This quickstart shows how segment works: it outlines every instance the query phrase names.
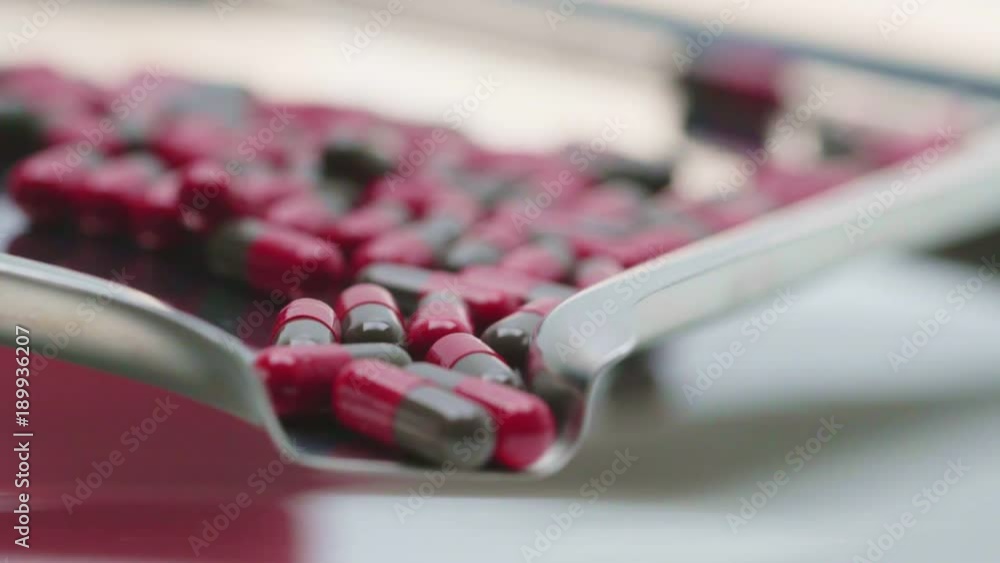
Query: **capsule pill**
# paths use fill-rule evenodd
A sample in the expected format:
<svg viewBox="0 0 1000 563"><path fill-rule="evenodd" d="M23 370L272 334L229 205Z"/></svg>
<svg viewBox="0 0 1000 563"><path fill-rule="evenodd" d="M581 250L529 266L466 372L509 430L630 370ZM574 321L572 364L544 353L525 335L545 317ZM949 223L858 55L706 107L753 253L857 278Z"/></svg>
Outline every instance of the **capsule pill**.
<svg viewBox="0 0 1000 563"><path fill-rule="evenodd" d="M538 397L529 393L425 362L416 362L405 367L406 371L420 376L484 407L493 419L496 435L496 448L494 459L499 463L511 469L519 470L530 466L540 458L554 442L556 435L555 419L548 405Z"/></svg>
<svg viewBox="0 0 1000 563"><path fill-rule="evenodd" d="M296 346L306 344L329 344L339 342L341 338L341 327L333 308L320 300L309 298L300 298L294 300L283 308L279 313L271 338L272 345Z"/></svg>
<svg viewBox="0 0 1000 563"><path fill-rule="evenodd" d="M392 294L384 288L374 284L362 283L347 288L339 295L335 305L335 310L341 321L344 342L383 342L402 344L406 338L401 314Z"/></svg>
<svg viewBox="0 0 1000 563"><path fill-rule="evenodd" d="M518 388L524 388L523 381L499 355L481 340L468 333L453 333L439 339L431 346L426 355L425 361L450 369L476 376L489 381Z"/></svg>
<svg viewBox="0 0 1000 563"><path fill-rule="evenodd" d="M493 419L483 407L404 369L374 360L357 360L348 364L335 375L332 392L332 410L336 419L346 427L386 445L397 447L430 463L452 465L460 469L475 469L483 466L492 458L497 444Z"/></svg>

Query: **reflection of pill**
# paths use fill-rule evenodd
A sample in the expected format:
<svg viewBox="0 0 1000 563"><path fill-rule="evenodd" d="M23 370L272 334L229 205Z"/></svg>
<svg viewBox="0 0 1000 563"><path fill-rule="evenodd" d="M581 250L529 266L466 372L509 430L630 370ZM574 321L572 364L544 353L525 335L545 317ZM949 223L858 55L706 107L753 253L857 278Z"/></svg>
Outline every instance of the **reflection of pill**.
<svg viewBox="0 0 1000 563"><path fill-rule="evenodd" d="M386 445L395 446L429 462L464 469L473 469L485 465L493 455L496 445L493 419L483 407L404 369L375 360L357 360L348 364L336 374L332 390L332 410L337 420L346 427Z"/></svg>
<svg viewBox="0 0 1000 563"><path fill-rule="evenodd" d="M437 365L481 378L493 382L520 388L524 387L522 380L505 362L503 358L481 340L468 333L453 333L439 339L431 346L426 355L426 361Z"/></svg>
<svg viewBox="0 0 1000 563"><path fill-rule="evenodd" d="M244 282L257 289L286 291L294 294L300 290L311 291L327 290L339 282L344 271L343 259L338 248L331 244L306 234L263 223L253 219L241 219L223 224L209 237L207 245L207 258L209 267L216 275Z"/></svg>
<svg viewBox="0 0 1000 563"><path fill-rule="evenodd" d="M339 296L335 304L335 310L340 318L344 343L367 342L383 342L402 344L406 337L400 312L395 300L390 292L384 288L374 284L363 283L346 288Z"/></svg>
<svg viewBox="0 0 1000 563"><path fill-rule="evenodd" d="M532 339L536 330L544 318L560 301L556 299L540 299L525 304L514 313L498 321L486 329L481 336L483 342L503 358L509 366L522 371L525 366Z"/></svg>
<svg viewBox="0 0 1000 563"><path fill-rule="evenodd" d="M351 360L358 358L371 358L398 365L410 364L410 357L403 349L395 345L378 343L380 344L323 344L304 346L272 346L258 352L255 364L270 395L278 416L315 413L327 410L330 404L330 393L336 373Z"/></svg>
<svg viewBox="0 0 1000 563"><path fill-rule="evenodd" d="M496 447L495 458L498 463L513 469L522 469L534 463L553 443L556 435L554 418L547 404L538 397L529 393L498 384L430 363L419 362L408 365L405 369L452 391L456 394L482 405L492 417L496 435Z"/></svg>
<svg viewBox="0 0 1000 563"><path fill-rule="evenodd" d="M280 311L272 333L271 341L273 345L329 344L340 341L340 326L333 308L320 300L309 298L300 298L292 301Z"/></svg>
<svg viewBox="0 0 1000 563"><path fill-rule="evenodd" d="M447 290L436 290L430 292L420 299L416 310L410 319L407 329L408 339L408 348L415 357L422 357L433 344L446 335L456 333L473 333L474 327L467 306L455 293Z"/></svg>

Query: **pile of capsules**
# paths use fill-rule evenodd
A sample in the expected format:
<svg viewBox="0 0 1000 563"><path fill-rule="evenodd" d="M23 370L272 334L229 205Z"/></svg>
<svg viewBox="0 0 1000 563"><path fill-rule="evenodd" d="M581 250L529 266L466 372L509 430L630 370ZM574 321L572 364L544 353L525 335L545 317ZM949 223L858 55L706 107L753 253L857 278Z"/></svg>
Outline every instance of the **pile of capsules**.
<svg viewBox="0 0 1000 563"><path fill-rule="evenodd" d="M0 71L0 157L15 161L7 176L8 193L36 226L70 226L86 236L127 239L147 251L188 253L218 276L241 282L286 305L276 321L271 346L258 351L256 365L280 416L326 415L350 430L428 462L473 469L490 463L518 471L535 463L554 442L558 427L548 404L533 393L527 357L532 337L549 311L579 290L646 260L820 192L871 169L900 160L925 147L927 140L856 137L845 152L840 134L837 156L798 168L765 162L738 196L690 199L669 188L676 162L641 162L580 145L541 154L491 151L447 128L398 121L358 109L315 104L280 104L261 100L239 87L184 80L149 71L113 88L101 87L34 65ZM734 133L762 143L761 130L782 104L766 72L728 74L697 68L686 77L691 128L737 123Z"/></svg>

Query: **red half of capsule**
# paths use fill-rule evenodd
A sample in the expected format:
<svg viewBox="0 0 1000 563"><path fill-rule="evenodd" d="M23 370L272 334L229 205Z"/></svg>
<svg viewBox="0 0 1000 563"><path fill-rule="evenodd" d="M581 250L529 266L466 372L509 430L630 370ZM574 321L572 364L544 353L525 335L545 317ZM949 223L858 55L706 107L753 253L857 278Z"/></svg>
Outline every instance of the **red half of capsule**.
<svg viewBox="0 0 1000 563"><path fill-rule="evenodd" d="M302 289L319 291L327 290L342 281L344 273L344 261L340 250L334 245L307 234L271 225L266 227L257 239L253 241L247 250L246 261L246 273L248 283L255 288L268 290L285 288L291 285L288 279L293 279Z"/></svg>
<svg viewBox="0 0 1000 563"><path fill-rule="evenodd" d="M483 328L515 311L522 301L514 294L499 290L475 285L462 281L459 277L441 272L429 277L424 295L432 291L447 291L456 295L467 307L474 325L479 328Z"/></svg>
<svg viewBox="0 0 1000 563"><path fill-rule="evenodd" d="M152 144L155 151L162 159L174 166L182 166L203 158L225 159L234 151L236 138L233 132L219 123L200 115L182 118L170 122L155 134Z"/></svg>
<svg viewBox="0 0 1000 563"><path fill-rule="evenodd" d="M348 349L336 344L327 344L300 347L277 346L266 348L258 352L255 363L269 392L274 406L279 416L286 416L295 414L321 412L329 408L330 390L337 372L353 358Z"/></svg>
<svg viewBox="0 0 1000 563"><path fill-rule="evenodd" d="M168 173L156 179L150 188L132 200L129 207L129 223L132 236L140 247L151 250L158 250L175 246L186 239L187 233L182 224L178 197L182 181L177 173Z"/></svg>
<svg viewBox="0 0 1000 563"><path fill-rule="evenodd" d="M149 157L139 156L126 156L104 162L81 179L76 189L72 192L77 221L81 229L86 233L96 235L106 235L125 231L129 224L129 208L134 200L150 189L162 169L158 162Z"/></svg>
<svg viewBox="0 0 1000 563"><path fill-rule="evenodd" d="M496 425L496 448L494 457L497 462L511 469L519 470L530 466L540 458L554 442L556 437L556 422L548 405L539 397L517 389L470 376L462 379L451 391L483 406L493 418Z"/></svg>
<svg viewBox="0 0 1000 563"><path fill-rule="evenodd" d="M18 163L10 172L8 182L9 194L16 204L34 221L42 223L56 222L68 218L72 213L71 192L96 160L92 162L81 158L71 146L57 146L32 155Z"/></svg>
<svg viewBox="0 0 1000 563"><path fill-rule="evenodd" d="M525 301L543 297L556 297L567 298L577 291L574 288L537 279L523 273L489 266L467 268L458 275L459 282L474 286L500 291L518 298L521 303Z"/></svg>
<svg viewBox="0 0 1000 563"><path fill-rule="evenodd" d="M566 276L573 263L573 250L566 244L562 243L555 239L549 239L522 246L513 250L502 259L498 265L501 269L517 271L532 277L552 281L558 281Z"/></svg>
<svg viewBox="0 0 1000 563"><path fill-rule="evenodd" d="M309 298L297 298L283 308L279 313L272 331L271 339L273 343L284 325L294 320L307 319L317 321L327 328L334 336L334 340L340 341L341 335L340 325L334 309L320 300Z"/></svg>
<svg viewBox="0 0 1000 563"><path fill-rule="evenodd" d="M410 214L407 208L398 202L374 202L364 207L358 208L339 218L326 232L332 240L336 242L346 249L351 250L374 239L380 234L391 232L408 220Z"/></svg>
<svg viewBox="0 0 1000 563"><path fill-rule="evenodd" d="M445 290L430 293L422 298L407 327L408 343L407 347L413 355L422 357L434 344L447 335L458 333L473 334L474 328L470 315L466 306L457 295Z"/></svg>
<svg viewBox="0 0 1000 563"><path fill-rule="evenodd" d="M464 358L472 354L487 354L493 356L502 363L506 364L502 357L491 348L473 335L468 333L452 333L441 338L432 345L426 355L426 361L449 369L453 367Z"/></svg>
<svg viewBox="0 0 1000 563"><path fill-rule="evenodd" d="M181 169L181 186L178 198L183 222L187 228L195 232L206 232L235 214L229 195L232 189L233 178L221 163L211 160L197 160Z"/></svg>
<svg viewBox="0 0 1000 563"><path fill-rule="evenodd" d="M340 293L333 308L339 317L343 318L353 309L361 305L372 304L383 305L391 310L402 320L395 300L388 290L380 286L369 283L360 283L347 288Z"/></svg>
<svg viewBox="0 0 1000 563"><path fill-rule="evenodd" d="M418 376L376 361L361 360L352 363L336 373L333 380L332 395L324 397L332 402L332 409L338 421L348 428L388 445L396 445L395 418L400 404L412 389L430 384Z"/></svg>

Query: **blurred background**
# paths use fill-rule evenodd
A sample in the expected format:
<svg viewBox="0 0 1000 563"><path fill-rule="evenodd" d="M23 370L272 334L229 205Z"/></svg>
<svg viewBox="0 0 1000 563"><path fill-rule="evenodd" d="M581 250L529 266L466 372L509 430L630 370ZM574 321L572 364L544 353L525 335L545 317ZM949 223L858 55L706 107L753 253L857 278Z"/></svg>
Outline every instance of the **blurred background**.
<svg viewBox="0 0 1000 563"><path fill-rule="evenodd" d="M87 515L68 515L61 504L50 507L31 558L12 550L10 560L127 561L514 561L812 561L996 561L1000 551L994 528L1000 458L996 338L1000 293L995 281L985 281L957 308L953 292L970 284L997 250L997 236L989 234L927 254L888 250L868 255L673 337L652 352L631 359L625 375L609 383L609 401L598 409L592 435L565 471L540 483L466 484L452 481L419 493L423 482L350 486L278 484L202 550L190 541L218 511L217 499L149 502L141 487L89 503ZM922 0L810 2L788 0L535 2L234 0L171 2L47 1L0 4L0 66L41 63L98 83L113 85L152 67L168 75L245 85L260 97L361 107L395 120L445 123L478 144L504 150L551 150L601 137L612 119L623 131L608 142L615 152L653 162L689 156L675 168L674 188L705 198L731 168L733 147L692 132L682 73L700 59L699 33L712 48L781 47L789 57L778 88L788 109L807 102L819 84L834 92L812 123L797 128L777 153L779 162L808 161L824 150L820 122L868 126L900 134L923 134L949 122L974 132L991 127L995 96L1000 90L999 5L983 0L944 3ZM230 330L253 295L218 282L190 263L148 258L126 244L34 230L6 196L0 196L0 248L104 277L122 264L139 265L143 289ZM912 358L893 360L943 307L951 316ZM622 472L608 472L624 452L637 459ZM748 351L731 363L722 356L736 342ZM236 458L224 460L239 474L254 471ZM704 373L722 370L706 387Z"/></svg>

